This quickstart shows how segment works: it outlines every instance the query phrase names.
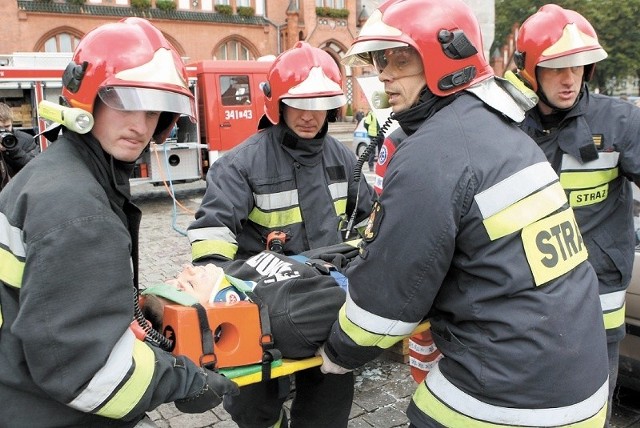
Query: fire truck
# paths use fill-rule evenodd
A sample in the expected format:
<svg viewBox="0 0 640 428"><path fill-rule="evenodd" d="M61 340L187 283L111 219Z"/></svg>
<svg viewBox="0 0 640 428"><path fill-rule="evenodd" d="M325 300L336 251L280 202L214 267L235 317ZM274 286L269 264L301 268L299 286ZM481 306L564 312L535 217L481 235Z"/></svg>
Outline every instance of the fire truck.
<svg viewBox="0 0 640 428"><path fill-rule="evenodd" d="M257 130L258 123L263 113L263 93L259 85L264 81L274 58L270 56L251 61L204 60L187 64L190 88L196 99L196 124L187 117L180 117L168 140L162 145L151 143L137 162L131 179L132 184L149 183L156 185L168 182L186 182L204 179L209 166L222 154L240 143ZM14 53L10 55L0 55L0 100L11 107L14 118L14 127L37 136L42 151L51 143L41 134L51 123L38 115L38 105L43 99L58 104L62 88L62 74L71 57L71 53Z"/></svg>

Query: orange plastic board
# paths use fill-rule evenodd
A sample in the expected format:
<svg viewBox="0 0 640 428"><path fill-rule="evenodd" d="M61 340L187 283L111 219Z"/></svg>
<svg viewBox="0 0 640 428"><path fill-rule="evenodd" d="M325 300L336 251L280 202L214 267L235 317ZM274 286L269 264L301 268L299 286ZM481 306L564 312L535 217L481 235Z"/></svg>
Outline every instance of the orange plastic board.
<svg viewBox="0 0 640 428"><path fill-rule="evenodd" d="M243 301L232 304L222 303L216 303L204 305L207 315L210 328L215 337L214 350L217 361L216 368L223 368L255 364L262 361L261 328L258 306L252 302ZM213 361L214 356L203 356L201 334L197 312L195 308L178 305L168 305L164 307L163 333L168 337L174 336L175 344L173 354L186 356L199 365Z"/></svg>

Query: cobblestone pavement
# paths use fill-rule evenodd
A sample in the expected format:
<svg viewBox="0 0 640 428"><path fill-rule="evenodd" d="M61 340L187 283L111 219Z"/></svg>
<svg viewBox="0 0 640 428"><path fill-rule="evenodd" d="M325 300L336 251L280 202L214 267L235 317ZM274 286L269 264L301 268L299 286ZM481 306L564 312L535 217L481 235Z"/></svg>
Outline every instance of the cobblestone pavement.
<svg viewBox="0 0 640 428"><path fill-rule="evenodd" d="M175 203L168 190L163 187L154 187L148 184L133 186L132 191L135 201L143 212L140 236L140 268L141 286L146 286L174 276L180 270L182 265L190 261L190 250L187 238L183 234L191 221L204 192L204 182L174 185ZM415 387L406 365L381 357L356 371L356 391L351 411L349 428L388 428L408 426L404 412ZM227 428L236 427L222 407L200 414L184 414L177 410L173 404L164 404L149 414L160 428L199 428L204 427ZM611 428L640 428L640 394L622 389L617 395ZM370 173L364 174L370 182Z"/></svg>

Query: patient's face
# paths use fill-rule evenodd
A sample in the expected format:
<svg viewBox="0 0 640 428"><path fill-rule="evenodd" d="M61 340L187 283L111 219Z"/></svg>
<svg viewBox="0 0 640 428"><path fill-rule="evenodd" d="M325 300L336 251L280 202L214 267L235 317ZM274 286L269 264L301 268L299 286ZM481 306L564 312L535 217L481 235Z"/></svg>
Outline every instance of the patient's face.
<svg viewBox="0 0 640 428"><path fill-rule="evenodd" d="M183 265L183 271L179 273L175 279L167 280L166 282L175 286L180 290L193 296L202 304L207 304L214 289L217 291L217 287L224 276L224 273L222 269L212 264L208 264L203 266Z"/></svg>

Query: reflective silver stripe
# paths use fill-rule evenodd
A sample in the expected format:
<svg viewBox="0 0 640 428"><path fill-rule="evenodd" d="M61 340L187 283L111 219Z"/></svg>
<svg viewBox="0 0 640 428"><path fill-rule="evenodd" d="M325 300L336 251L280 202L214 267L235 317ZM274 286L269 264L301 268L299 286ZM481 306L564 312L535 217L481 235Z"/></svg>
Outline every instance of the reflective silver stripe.
<svg viewBox="0 0 640 428"><path fill-rule="evenodd" d="M601 306L603 311L608 311L612 310L619 309L624 305L625 301L626 291L624 290L606 294L599 295L600 299Z"/></svg>
<svg viewBox="0 0 640 428"><path fill-rule="evenodd" d="M477 194L475 198L484 219L488 218L527 196L548 185L558 180L558 176L548 162L541 162L527 167L485 190Z"/></svg>
<svg viewBox="0 0 640 428"><path fill-rule="evenodd" d="M519 426L556 426L576 423L594 416L605 404L608 398L608 380L591 396L580 402L569 406L538 409L522 409L502 407L485 403L464 392L448 381L440 371L438 363L431 371L425 381L428 388L436 397L457 412L466 415L470 415L475 419L497 424L505 424Z"/></svg>
<svg viewBox="0 0 640 428"><path fill-rule="evenodd" d="M136 339L132 331L128 327L125 332L118 341L114 347L106 363L94 376L90 381L86 388L72 401L68 405L77 410L84 412L92 412L110 397L125 377L132 366L133 360L134 343Z"/></svg>
<svg viewBox="0 0 640 428"><path fill-rule="evenodd" d="M328 186L332 199L335 200L342 198L346 198L348 195L348 184L345 182L340 182L336 183L333 183Z"/></svg>
<svg viewBox="0 0 640 428"><path fill-rule="evenodd" d="M348 293L347 294L345 312L347 319L360 328L375 334L394 336L406 336L410 335L420 322L411 323L398 320L385 318L367 311L357 306Z"/></svg>
<svg viewBox="0 0 640 428"><path fill-rule="evenodd" d="M26 245L23 241L22 236L22 231L18 228L11 225L6 217L3 213L0 213L0 245L6 246L15 257L24 259L26 255Z"/></svg>
<svg viewBox="0 0 640 428"><path fill-rule="evenodd" d="M191 243L198 241L209 240L218 240L227 242L237 244L236 238L229 228L225 227L209 227L203 228L191 229L187 231L187 235L190 242Z"/></svg>
<svg viewBox="0 0 640 428"><path fill-rule="evenodd" d="M292 207L298 205L298 193L296 189L292 190L268 194L254 194L254 198L256 207L263 211L269 211Z"/></svg>
<svg viewBox="0 0 640 428"><path fill-rule="evenodd" d="M561 171L578 170L589 170L610 169L616 167L618 164L619 156L619 152L600 152L598 159L588 162L582 163L571 155L565 154L563 155L562 160Z"/></svg>

